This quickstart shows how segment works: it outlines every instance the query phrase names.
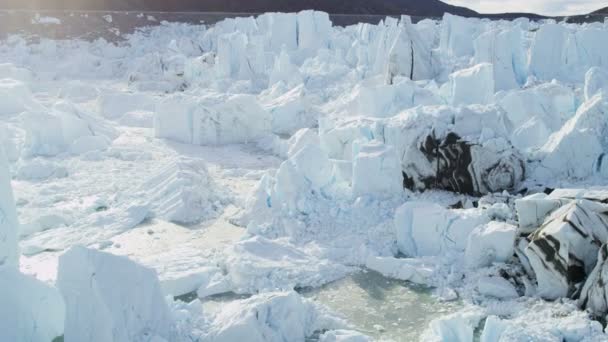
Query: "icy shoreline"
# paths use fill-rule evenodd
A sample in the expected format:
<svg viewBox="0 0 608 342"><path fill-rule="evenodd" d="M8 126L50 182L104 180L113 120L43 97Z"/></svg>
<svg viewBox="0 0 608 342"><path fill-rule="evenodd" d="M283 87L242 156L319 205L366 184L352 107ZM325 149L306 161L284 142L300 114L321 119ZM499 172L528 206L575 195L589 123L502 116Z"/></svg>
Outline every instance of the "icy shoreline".
<svg viewBox="0 0 608 342"><path fill-rule="evenodd" d="M12 280L0 301L17 307L34 321L0 327L0 339L48 340L62 334L66 340L138 340L289 341L314 337L322 341L366 341L372 339L316 301L304 298L294 289L318 288L368 268L394 279L431 287L438 303L462 302L463 308L433 320L419 338L425 341L472 341L477 330L482 341L552 340L599 341L607 339L599 322L608 312L605 284L608 232L606 177L608 57L608 25L601 23L579 25L525 20L494 21L446 16L441 21L388 18L378 25L332 26L327 14L308 11L295 14L265 14L255 18L226 19L211 27L169 23L137 32L118 45L101 40L28 40L14 35L0 43L0 147L6 156L0 165L0 209L8 219L0 221L0 266ZM172 297L195 293L200 300L227 293L243 295L215 311L205 312L200 302L184 303ZM54 304L41 311L37 297L6 298L23 284ZM81 321L81 312L99 315L99 321ZM18 246L21 274L17 269Z"/></svg>

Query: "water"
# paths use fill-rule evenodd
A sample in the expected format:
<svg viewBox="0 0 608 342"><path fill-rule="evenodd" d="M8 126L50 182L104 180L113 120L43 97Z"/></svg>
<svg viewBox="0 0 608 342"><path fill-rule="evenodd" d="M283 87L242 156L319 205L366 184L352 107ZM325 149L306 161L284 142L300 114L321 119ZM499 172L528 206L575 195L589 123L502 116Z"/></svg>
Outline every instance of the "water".
<svg viewBox="0 0 608 342"><path fill-rule="evenodd" d="M457 311L461 306L461 302L441 302L433 296L431 289L406 282L387 278L376 272L370 271L365 271L316 289L309 289L301 292L304 297L312 299L328 307L354 325L356 330L378 339L388 339L396 341L417 341L422 333L433 319Z"/></svg>
<svg viewBox="0 0 608 342"><path fill-rule="evenodd" d="M432 295L432 289L402 281L391 279L373 271L364 271L318 288L303 289L299 291L302 296L324 305L351 324L353 329L370 336L377 340L390 340L398 342L407 342L418 341L420 336L434 318L452 313L461 308L462 304L458 301L442 302ZM243 299L248 297L229 293L211 297L203 301L204 311L212 314L218 312L225 303L235 300ZM314 336L310 341L315 341Z"/></svg>

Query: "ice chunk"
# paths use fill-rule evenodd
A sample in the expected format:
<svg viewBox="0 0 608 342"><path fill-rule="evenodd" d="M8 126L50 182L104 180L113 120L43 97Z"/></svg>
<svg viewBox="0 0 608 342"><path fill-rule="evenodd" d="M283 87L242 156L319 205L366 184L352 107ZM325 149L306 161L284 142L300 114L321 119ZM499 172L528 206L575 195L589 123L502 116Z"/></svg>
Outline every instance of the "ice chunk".
<svg viewBox="0 0 608 342"><path fill-rule="evenodd" d="M255 54L249 52L248 47L248 39L246 35L240 32L231 32L233 33L221 35L218 39L217 56L217 64L215 64L216 70L218 77L240 79L252 79L256 71L254 68L255 64L250 62L249 58L254 58Z"/></svg>
<svg viewBox="0 0 608 342"><path fill-rule="evenodd" d="M434 269L425 264L419 259L391 258L393 257L378 257L370 256L367 260L365 266L370 269L380 273L388 277L423 285L429 285L430 279L433 275Z"/></svg>
<svg viewBox="0 0 608 342"><path fill-rule="evenodd" d="M352 184L354 196L372 195L375 196L386 196L397 195L403 193L403 179L400 162L394 148L377 141L359 145L358 150L354 152L353 161L353 175Z"/></svg>
<svg viewBox="0 0 608 342"><path fill-rule="evenodd" d="M287 157L291 158L297 153L304 148L309 145L319 145L320 141L318 133L315 129L305 128L297 131L288 141L288 146Z"/></svg>
<svg viewBox="0 0 608 342"><path fill-rule="evenodd" d="M589 100L596 95L599 91L608 90L608 73L605 69L594 67L589 69L585 75L585 81L584 88L585 100Z"/></svg>
<svg viewBox="0 0 608 342"><path fill-rule="evenodd" d="M29 161L24 161L19 167L17 171L17 178L25 180L43 180L51 178L62 178L67 177L68 173L67 169L52 162L44 160L39 158L34 159Z"/></svg>
<svg viewBox="0 0 608 342"><path fill-rule="evenodd" d="M477 287L479 293L483 295L501 299L511 299L519 297L519 295L514 286L510 282L505 279L501 277L483 277L478 280Z"/></svg>
<svg viewBox="0 0 608 342"><path fill-rule="evenodd" d="M155 116L154 125L156 137L170 139L175 141L197 145L239 143L251 141L269 134L271 122L269 113L260 107L255 97L251 95L220 96L212 94L207 97L201 98L183 95L169 96L158 105Z"/></svg>
<svg viewBox="0 0 608 342"><path fill-rule="evenodd" d="M494 68L492 64L488 63L481 63L467 69L460 70L450 75L449 88L450 86L450 103L454 105L479 104L487 104L492 102L495 90L494 77Z"/></svg>
<svg viewBox="0 0 608 342"><path fill-rule="evenodd" d="M565 49L563 53L563 78L570 81L577 82L583 81L583 77L586 71L592 67L606 67L608 64L608 51L606 47L608 43L607 31L605 26L593 25L588 25L570 31L565 44Z"/></svg>
<svg viewBox="0 0 608 342"><path fill-rule="evenodd" d="M320 48L328 47L328 45L332 27L332 22L331 22L328 14L324 12L314 11L302 11L297 14L297 33L298 37L297 39L298 49L303 50L314 51Z"/></svg>
<svg viewBox="0 0 608 342"><path fill-rule="evenodd" d="M92 150L105 149L111 141L117 137L116 130L101 120L79 110L69 103L59 101L50 112L25 112L22 117L26 131L26 137L24 149L25 156L54 156L68 150L76 154Z"/></svg>
<svg viewBox="0 0 608 342"><path fill-rule="evenodd" d="M0 144L4 149L5 155L9 162L15 162L19 159L21 147L21 142L19 138L21 130L13 126L6 125L0 124Z"/></svg>
<svg viewBox="0 0 608 342"><path fill-rule="evenodd" d="M66 302L65 341L141 341L162 338L169 341L173 322L172 318L162 293L155 271L136 264L125 257L116 256L82 247L73 247L60 257L57 279L57 285L61 291Z"/></svg>
<svg viewBox="0 0 608 342"><path fill-rule="evenodd" d="M552 212L568 202L570 200L557 198L549 198L545 193L539 193L522 198L515 201L515 206L518 217L520 231L524 233L531 233L541 226L547 216Z"/></svg>
<svg viewBox="0 0 608 342"><path fill-rule="evenodd" d="M398 249L404 254L411 257L420 256L438 256L448 250L464 251L470 234L478 226L488 222L489 218L478 209L454 210L446 209L436 204L421 202L410 202L405 204L397 210L394 221L396 232Z"/></svg>
<svg viewBox="0 0 608 342"><path fill-rule="evenodd" d="M445 13L441 24L440 51L450 57L457 57L473 55L474 49L474 41L483 27L483 24L478 20L456 16L448 13Z"/></svg>
<svg viewBox="0 0 608 342"><path fill-rule="evenodd" d="M413 26L409 17L405 16L401 19L399 32L389 51L387 71L387 82L392 85L395 76L404 76L412 80L425 80L434 78L437 72L438 64L437 58L433 54L427 43L421 37Z"/></svg>
<svg viewBox="0 0 608 342"><path fill-rule="evenodd" d="M124 92L115 92L106 90L102 92L98 99L99 112L106 118L111 119L119 119L128 112L137 111L153 111L155 105L156 99L148 94L141 92L132 93Z"/></svg>
<svg viewBox="0 0 608 342"><path fill-rule="evenodd" d="M333 110L337 112L344 112L345 115L352 116L359 115L369 117L386 118L394 116L405 109L414 107L420 105L426 105L443 104L444 102L440 97L431 90L421 87L407 78L395 77L390 84L380 83L378 78L367 80L358 84L354 88L331 104Z"/></svg>
<svg viewBox="0 0 608 342"><path fill-rule="evenodd" d="M319 315L312 304L304 300L295 292L272 292L254 296L242 301L237 301L224 305L222 309L214 319L207 337L209 341L242 341L259 342L302 341L311 336L318 324L317 320Z"/></svg>
<svg viewBox="0 0 608 342"><path fill-rule="evenodd" d="M58 290L30 276L22 274L13 267L0 266L0 311L0 341L18 341L49 342L62 335L64 330L65 308L64 300Z"/></svg>
<svg viewBox="0 0 608 342"><path fill-rule="evenodd" d="M34 78L33 72L31 70L24 68L15 66L14 64L8 63L0 63L0 79L10 79L26 83L32 82Z"/></svg>
<svg viewBox="0 0 608 342"><path fill-rule="evenodd" d="M608 123L605 119L608 109L608 103L605 95L599 94L580 106L575 116L566 123L559 131L552 135L539 152L543 158L540 166L536 171L536 177L543 179L562 176L580 179L584 179L594 174L598 174L603 177L608 176L608 163L603 163L606 147L604 138L608 129Z"/></svg>
<svg viewBox="0 0 608 342"><path fill-rule="evenodd" d="M73 141L70 147L70 153L78 155L93 151L102 151L106 150L109 146L110 142L106 137L102 136L84 136L80 137Z"/></svg>
<svg viewBox="0 0 608 342"><path fill-rule="evenodd" d="M608 240L608 218L605 214L606 210L605 205L587 200L576 200L565 205L548 216L543 224L535 233L530 236L530 242L525 252L537 278L539 294L544 298L553 299L572 295L576 286L580 285L591 272L597 261L597 255L600 245Z"/></svg>
<svg viewBox="0 0 608 342"><path fill-rule="evenodd" d="M517 227L506 223L493 221L485 225L479 226L473 230L469 236L465 253L465 262L467 267L474 268L489 266L494 262L507 262L513 256L514 252L515 239L517 234Z"/></svg>
<svg viewBox="0 0 608 342"><path fill-rule="evenodd" d="M11 184L11 177L8 166L3 147L0 145L0 266L7 266L18 267L19 261L18 234L19 224Z"/></svg>
<svg viewBox="0 0 608 342"><path fill-rule="evenodd" d="M608 270L607 266L608 256L608 244L604 244L599 250L597 263L587 279L582 289L579 301L581 306L591 311L594 315L603 316L608 313L608 294L606 290L606 285L604 281L608 276Z"/></svg>
<svg viewBox="0 0 608 342"><path fill-rule="evenodd" d="M298 67L293 64L290 58L290 55L284 48L274 61L274 67L271 71L269 81L270 86L277 84L278 82L282 82L291 87L296 86L302 83L303 79Z"/></svg>
<svg viewBox="0 0 608 342"><path fill-rule="evenodd" d="M220 268L214 267L206 270L200 273L202 276L200 287L198 288L197 293L198 298L202 299L211 296L228 292L233 290L233 286L231 282L229 277L225 276Z"/></svg>
<svg viewBox="0 0 608 342"><path fill-rule="evenodd" d="M16 80L4 78L0 78L0 116L7 115L18 114L30 108L37 108L29 88L23 83Z"/></svg>
<svg viewBox="0 0 608 342"><path fill-rule="evenodd" d="M523 150L540 148L546 143L550 135L560 129L570 119L575 115L577 106L576 96L570 88L558 83L546 83L535 87L510 92L498 101L500 107L504 109L513 128L510 139L515 147Z"/></svg>
<svg viewBox="0 0 608 342"><path fill-rule="evenodd" d="M322 334L319 338L319 342L371 342L372 340L371 338L358 332L350 330L331 330Z"/></svg>
<svg viewBox="0 0 608 342"><path fill-rule="evenodd" d="M303 212L308 210L306 201L304 200L310 192L321 192L333 182L333 170L332 165L323 150L318 145L307 145L288 160L282 163L276 175L276 183L274 186L272 194L272 207L284 207L289 210L297 210Z"/></svg>
<svg viewBox="0 0 608 342"><path fill-rule="evenodd" d="M446 341L473 342L474 330L476 328L483 316L482 314L474 310L469 311L459 312L435 319L430 324L430 330L425 331L421 339L425 341L440 342Z"/></svg>
<svg viewBox="0 0 608 342"><path fill-rule="evenodd" d="M409 189L421 191L434 188L475 195L518 189L525 175L525 164L522 158L504 137L506 133L502 111L492 106L470 106L457 108L444 106L418 106L387 119L356 118L321 120L319 127L321 144L331 158L351 160L353 142L360 140L378 140L394 147L400 159L405 178L404 185Z"/></svg>
<svg viewBox="0 0 608 342"><path fill-rule="evenodd" d="M482 33L475 41L475 62L480 63L493 63L493 68L495 85L496 91L517 88L525 81L526 69L522 38L523 33L520 28L516 27L506 30L495 29Z"/></svg>
<svg viewBox="0 0 608 342"><path fill-rule="evenodd" d="M305 247L297 248L285 238L274 240L270 240L257 236L242 241L234 245L229 251L226 263L226 269L231 282L234 286L234 291L238 293L256 293L269 290L291 290L298 287L318 286L340 278L350 270L346 267L322 260L307 252Z"/></svg>
<svg viewBox="0 0 608 342"><path fill-rule="evenodd" d="M565 26L553 23L548 23L541 26L539 30L536 32L530 52L529 73L535 76L542 80L550 80L554 78L560 78L563 68L563 58L568 31Z"/></svg>
<svg viewBox="0 0 608 342"><path fill-rule="evenodd" d="M217 216L221 210L223 199L208 172L207 167L203 160L182 157L172 161L161 167L148 179L127 197L137 201L144 201L155 217L181 224L190 224L198 222L204 219L210 219Z"/></svg>
<svg viewBox="0 0 608 342"><path fill-rule="evenodd" d="M124 114L118 121L120 125L131 127L153 128L153 120L154 116L153 112L145 111L131 111Z"/></svg>
<svg viewBox="0 0 608 342"><path fill-rule="evenodd" d="M312 127L316 124L317 114L313 111L309 102L306 97L305 87L301 84L277 97L268 96L267 98L261 99L263 108L269 112L272 117L272 132L278 134L294 134L298 129Z"/></svg>
<svg viewBox="0 0 608 342"><path fill-rule="evenodd" d="M500 341L501 336L507 327L506 323L496 316L492 315L492 316L487 317L485 323L483 331L481 337L480 342L496 342Z"/></svg>
<svg viewBox="0 0 608 342"><path fill-rule="evenodd" d="M271 51L278 52L283 48L284 48L290 51L296 50L298 46L298 21L297 14L293 13L266 13L256 18L257 23L260 28L267 36Z"/></svg>

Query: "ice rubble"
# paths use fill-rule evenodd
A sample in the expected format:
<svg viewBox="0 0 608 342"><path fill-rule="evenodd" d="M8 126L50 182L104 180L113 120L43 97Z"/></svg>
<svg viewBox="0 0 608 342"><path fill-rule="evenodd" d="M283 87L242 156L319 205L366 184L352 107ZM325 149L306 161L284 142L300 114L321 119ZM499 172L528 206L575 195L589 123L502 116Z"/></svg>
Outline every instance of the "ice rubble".
<svg viewBox="0 0 608 342"><path fill-rule="evenodd" d="M303 299L295 292L268 292L243 301L227 304L214 319L209 334L205 337L210 341L230 341L245 340L254 342L303 341L317 330L328 326L327 322L323 322L323 316L318 313L313 304Z"/></svg>
<svg viewBox="0 0 608 342"><path fill-rule="evenodd" d="M225 201L225 197L219 191L209 174L205 162L199 159L179 158L159 168L152 176L147 179L131 194L127 194L126 198L138 198L150 211L154 217L164 219L168 221L184 224L190 224L199 222L204 219L209 219L217 216Z"/></svg>

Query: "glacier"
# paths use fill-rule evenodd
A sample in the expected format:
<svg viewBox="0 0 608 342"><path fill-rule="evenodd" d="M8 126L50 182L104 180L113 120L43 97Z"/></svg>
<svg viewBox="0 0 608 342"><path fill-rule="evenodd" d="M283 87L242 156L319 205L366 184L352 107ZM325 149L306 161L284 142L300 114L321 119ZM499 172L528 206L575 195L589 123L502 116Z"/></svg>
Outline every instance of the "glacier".
<svg viewBox="0 0 608 342"><path fill-rule="evenodd" d="M64 341L376 341L415 339L426 341L602 341L608 339L602 325L608 314L605 277L608 255L608 162L604 160L608 149L608 22L576 24L546 20L492 20L445 15L442 19L387 18L375 25L333 26L328 13L305 11L298 13L267 13L254 17L229 18L212 25L163 22L109 39L50 39L21 32L0 40L0 323L1 340ZM64 25L39 15L31 18L39 25Z"/></svg>

